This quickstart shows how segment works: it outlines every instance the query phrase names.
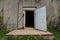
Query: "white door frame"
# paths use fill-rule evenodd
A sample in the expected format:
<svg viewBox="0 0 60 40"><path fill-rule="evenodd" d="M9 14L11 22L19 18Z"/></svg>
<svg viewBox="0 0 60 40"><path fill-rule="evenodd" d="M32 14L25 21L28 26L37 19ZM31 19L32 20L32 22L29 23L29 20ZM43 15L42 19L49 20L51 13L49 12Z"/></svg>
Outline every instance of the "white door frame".
<svg viewBox="0 0 60 40"><path fill-rule="evenodd" d="M35 11L37 9L35 8L23 8L24 18L24 29L25 27L25 22L26 12L25 14L26 10Z"/></svg>

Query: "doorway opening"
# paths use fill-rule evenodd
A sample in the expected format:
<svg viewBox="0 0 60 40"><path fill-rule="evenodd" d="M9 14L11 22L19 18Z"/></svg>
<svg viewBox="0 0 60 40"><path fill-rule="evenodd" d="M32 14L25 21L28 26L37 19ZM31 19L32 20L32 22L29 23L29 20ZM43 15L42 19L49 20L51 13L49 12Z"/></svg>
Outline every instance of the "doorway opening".
<svg viewBox="0 0 60 40"><path fill-rule="evenodd" d="M30 27L34 28L34 11L30 11L26 10L25 13L26 13L25 20L25 27Z"/></svg>

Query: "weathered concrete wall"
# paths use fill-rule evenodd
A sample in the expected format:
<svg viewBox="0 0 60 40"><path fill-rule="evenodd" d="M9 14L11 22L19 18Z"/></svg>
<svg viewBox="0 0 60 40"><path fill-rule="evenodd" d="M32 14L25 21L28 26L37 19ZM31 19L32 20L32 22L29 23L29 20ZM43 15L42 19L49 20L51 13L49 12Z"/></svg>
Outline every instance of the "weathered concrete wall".
<svg viewBox="0 0 60 40"><path fill-rule="evenodd" d="M4 0L0 0L0 12L3 8L4 4Z"/></svg>
<svg viewBox="0 0 60 40"><path fill-rule="evenodd" d="M18 8L18 0L5 0L4 7L4 23L6 24L7 22L7 28L8 30L12 30L17 28L17 20Z"/></svg>
<svg viewBox="0 0 60 40"><path fill-rule="evenodd" d="M50 2L47 6L47 11L48 21L51 21L51 25L55 26L56 26L58 19L58 15L57 10L58 6L57 5L57 1L55 0L51 1ZM54 25L53 24L54 21Z"/></svg>
<svg viewBox="0 0 60 40"><path fill-rule="evenodd" d="M12 30L12 29L16 29L17 28L17 18L18 18L18 20L19 22L18 22L18 28L22 28L24 26L24 16L23 15L25 14L23 12L24 10L23 10L24 7L27 7L28 8L28 7L36 7L36 8L41 8L41 7L46 6L47 9L46 8L47 16L49 16L49 21L54 16L57 17L56 14L57 14L56 9L57 7L55 7L56 5L54 5L54 2L53 3L51 3L51 0L41 0L41 1L39 1L39 3L35 2L35 0L20 0L18 1L18 0L5 0L5 3L4 3L5 5L4 5L4 23L7 23L8 24L7 29L11 29ZM18 4L18 2L20 3ZM20 7L18 8L18 6ZM20 14L18 15L18 13ZM17 15L19 16L17 17ZM23 17L22 17L23 16ZM21 18L22 17L22 18ZM21 20L20 19L21 19ZM20 20L20 21L19 20Z"/></svg>
<svg viewBox="0 0 60 40"><path fill-rule="evenodd" d="M3 12L4 6L4 0L0 0L0 16L3 16Z"/></svg>

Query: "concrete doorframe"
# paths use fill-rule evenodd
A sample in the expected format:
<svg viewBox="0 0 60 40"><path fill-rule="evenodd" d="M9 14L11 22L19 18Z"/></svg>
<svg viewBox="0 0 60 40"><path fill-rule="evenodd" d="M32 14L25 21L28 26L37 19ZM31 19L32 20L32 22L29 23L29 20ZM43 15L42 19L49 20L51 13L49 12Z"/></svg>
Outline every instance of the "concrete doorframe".
<svg viewBox="0 0 60 40"><path fill-rule="evenodd" d="M37 9L35 8L23 8L24 18L24 29L25 27L25 22L26 10L31 11L35 11Z"/></svg>

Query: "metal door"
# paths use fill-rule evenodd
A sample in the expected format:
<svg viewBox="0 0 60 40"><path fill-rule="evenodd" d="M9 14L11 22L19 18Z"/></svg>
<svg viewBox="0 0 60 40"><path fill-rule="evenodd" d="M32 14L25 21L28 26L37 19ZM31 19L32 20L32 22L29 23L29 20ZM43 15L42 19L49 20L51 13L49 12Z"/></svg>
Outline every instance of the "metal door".
<svg viewBox="0 0 60 40"><path fill-rule="evenodd" d="M35 10L35 29L42 30L43 31L47 31L46 20L46 6L43 7Z"/></svg>

